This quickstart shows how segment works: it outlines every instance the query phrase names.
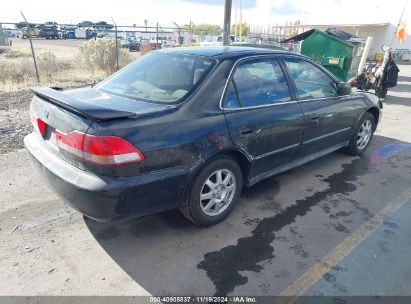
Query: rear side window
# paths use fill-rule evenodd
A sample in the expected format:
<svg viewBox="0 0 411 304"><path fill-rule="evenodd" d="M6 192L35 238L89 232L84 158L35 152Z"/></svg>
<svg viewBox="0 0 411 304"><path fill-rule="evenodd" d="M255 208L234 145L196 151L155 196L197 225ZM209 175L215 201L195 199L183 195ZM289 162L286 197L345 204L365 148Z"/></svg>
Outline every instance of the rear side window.
<svg viewBox="0 0 411 304"><path fill-rule="evenodd" d="M124 69L120 71L101 83L97 88L107 93L144 101L159 103L178 103L188 96L200 85L215 64L215 60L207 57L161 52L153 52L141 57Z"/></svg>
<svg viewBox="0 0 411 304"><path fill-rule="evenodd" d="M224 105L225 108L240 108L241 106L241 104L238 98L238 96L234 86L233 81L230 81L229 85L227 88L225 100Z"/></svg>
<svg viewBox="0 0 411 304"><path fill-rule="evenodd" d="M277 61L268 59L261 60L248 61L238 66L235 70L233 76L227 89L224 106L227 108L246 107L250 107L273 104L280 102L286 102L291 100L290 93L287 82L281 69Z"/></svg>
<svg viewBox="0 0 411 304"><path fill-rule="evenodd" d="M291 76L295 84L297 91L297 95L300 100L312 99L338 96L336 86L332 78L331 78L325 73L313 64L306 61L295 58L285 58L284 60Z"/></svg>

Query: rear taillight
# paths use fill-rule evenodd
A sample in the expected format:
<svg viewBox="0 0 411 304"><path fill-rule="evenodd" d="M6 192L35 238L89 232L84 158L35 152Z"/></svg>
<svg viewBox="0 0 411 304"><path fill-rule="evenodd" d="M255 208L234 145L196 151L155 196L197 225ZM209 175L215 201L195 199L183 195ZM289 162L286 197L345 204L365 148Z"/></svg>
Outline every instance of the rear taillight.
<svg viewBox="0 0 411 304"><path fill-rule="evenodd" d="M42 136L44 136L46 133L46 123L42 120L39 118L35 117L35 116L30 109L30 118L33 125L36 130L39 131Z"/></svg>
<svg viewBox="0 0 411 304"><path fill-rule="evenodd" d="M59 148L77 157L96 164L109 166L127 164L125 163L139 162L144 160L144 155L134 146L125 140L121 138L113 136L99 136L87 134L77 131L73 131L66 134L56 130L56 140Z"/></svg>

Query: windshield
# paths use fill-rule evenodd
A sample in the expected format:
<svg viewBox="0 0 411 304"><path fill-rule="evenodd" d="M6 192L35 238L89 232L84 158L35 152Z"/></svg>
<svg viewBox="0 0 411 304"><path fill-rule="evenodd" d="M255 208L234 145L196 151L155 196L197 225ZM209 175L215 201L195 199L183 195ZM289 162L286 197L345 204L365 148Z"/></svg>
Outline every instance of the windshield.
<svg viewBox="0 0 411 304"><path fill-rule="evenodd" d="M154 52L146 55L137 60L126 68L101 83L97 88L105 92L130 98L152 102L161 103L176 103L181 101L187 97L201 82L210 71L215 64L215 60L205 57L199 56Z"/></svg>

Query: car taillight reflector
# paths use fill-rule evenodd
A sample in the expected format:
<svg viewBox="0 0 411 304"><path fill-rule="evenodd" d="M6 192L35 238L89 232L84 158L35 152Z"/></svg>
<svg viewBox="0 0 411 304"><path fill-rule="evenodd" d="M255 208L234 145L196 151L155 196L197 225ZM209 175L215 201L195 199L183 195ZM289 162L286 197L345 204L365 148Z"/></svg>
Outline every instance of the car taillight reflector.
<svg viewBox="0 0 411 304"><path fill-rule="evenodd" d="M46 132L46 123L42 120L40 118L36 118L30 109L30 118L33 125L36 130L39 131L42 136L44 136Z"/></svg>
<svg viewBox="0 0 411 304"><path fill-rule="evenodd" d="M113 136L99 136L87 134L77 131L73 131L66 134L56 130L56 139L58 147L73 155L83 159L87 161L101 165L119 165L128 163L137 162L144 160L144 155L134 146L122 138Z"/></svg>

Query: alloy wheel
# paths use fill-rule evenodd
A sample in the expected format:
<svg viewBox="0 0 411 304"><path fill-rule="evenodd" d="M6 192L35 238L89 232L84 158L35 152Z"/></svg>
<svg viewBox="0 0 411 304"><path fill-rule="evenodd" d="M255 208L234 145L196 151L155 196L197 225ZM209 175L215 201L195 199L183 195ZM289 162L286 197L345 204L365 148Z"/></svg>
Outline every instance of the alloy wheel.
<svg viewBox="0 0 411 304"><path fill-rule="evenodd" d="M226 210L232 201L236 192L236 180L234 174L230 170L226 169L221 169L213 172L206 180L201 188L200 197L200 205L201 209L206 215L211 216L216 216L220 214L225 210Z"/></svg>
<svg viewBox="0 0 411 304"><path fill-rule="evenodd" d="M371 138L372 134L372 122L369 120L365 120L361 126L358 132L357 137L357 147L359 150L363 150L368 144Z"/></svg>

